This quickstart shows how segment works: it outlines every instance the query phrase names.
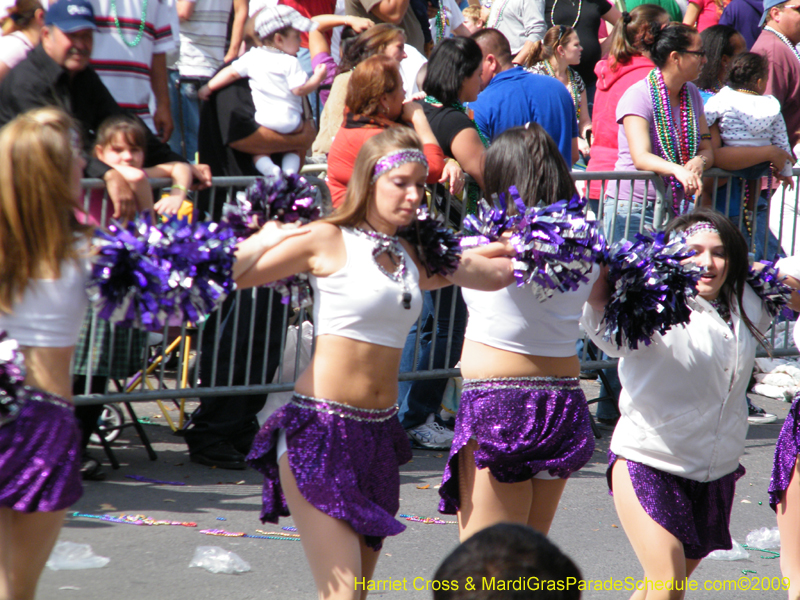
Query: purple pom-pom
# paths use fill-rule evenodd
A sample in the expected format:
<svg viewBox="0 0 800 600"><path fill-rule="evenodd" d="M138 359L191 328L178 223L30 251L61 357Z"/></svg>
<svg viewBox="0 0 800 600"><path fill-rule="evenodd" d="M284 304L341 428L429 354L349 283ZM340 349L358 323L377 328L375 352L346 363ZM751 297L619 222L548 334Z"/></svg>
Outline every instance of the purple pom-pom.
<svg viewBox="0 0 800 600"><path fill-rule="evenodd" d="M640 341L649 346L655 333L663 334L675 325L688 323L691 313L687 300L697 295L696 284L705 269L692 263L681 263L694 254L679 236L665 244L663 231L652 236L637 233L635 242L624 240L615 243L609 252L609 282L613 288L612 296L605 308L604 319L606 326L604 339L614 341L618 347L626 346L637 350Z"/></svg>
<svg viewBox="0 0 800 600"><path fill-rule="evenodd" d="M456 271L460 263L461 245L460 240L456 234L446 226L441 215L432 216L426 207L419 207L417 214L417 218L411 225L401 228L398 232L398 236L410 242L416 248L418 256L429 276L435 274L447 276Z"/></svg>
<svg viewBox="0 0 800 600"><path fill-rule="evenodd" d="M760 270L750 268L747 281L751 287L762 300L767 310L772 317L782 314L788 318L793 318L794 314L788 306L791 297L792 289L783 282L784 277L780 276L778 270L774 267L774 263L767 261L761 261L765 266Z"/></svg>
<svg viewBox="0 0 800 600"><path fill-rule="evenodd" d="M312 188L304 177L296 174L282 174L274 179L258 178L247 190L243 198L237 196L233 202L225 205L223 209L223 222L233 229L238 239L244 239L255 233L270 220L276 220L282 223L299 223L304 224L319 219L322 213ZM307 274L302 273L264 285L277 291L282 295L282 302L297 307L307 307L313 303L312 293Z"/></svg>
<svg viewBox="0 0 800 600"><path fill-rule="evenodd" d="M504 232L511 232L510 241L517 251L514 261L514 273L518 286L529 285L538 301L544 301L553 296L556 290L563 291L575 290L580 284L588 281L587 274L604 255L605 243L595 221L587 220L584 210L587 202L576 195L569 201L563 200L548 206L527 207L515 187L510 187L509 197L517 209L517 214L511 216L507 214L506 196L502 194L492 207L483 199L479 205L477 215L470 215L465 220L465 235L462 246L471 246L496 241Z"/></svg>
<svg viewBox="0 0 800 600"><path fill-rule="evenodd" d="M26 374L24 358L15 339L10 339L5 331L0 331L0 426L14 419L18 415L20 407L17 401L17 391L23 384Z"/></svg>
<svg viewBox="0 0 800 600"><path fill-rule="evenodd" d="M106 231L97 229L93 242L96 252L93 261L92 273L89 284L89 294L95 304L99 317L121 326L160 330L168 317L170 307L164 298L167 287L168 270L164 270L158 254L151 251L153 247L163 243L163 234L152 224L150 215L146 214L124 224L112 222Z"/></svg>
<svg viewBox="0 0 800 600"><path fill-rule="evenodd" d="M236 239L232 228L214 223L190 223L175 216L153 224L149 213L125 224L112 223L107 231L97 230L93 244L99 249L94 261L89 290L100 317L120 326L158 331L168 324L178 324L186 320L199 322L215 309L234 288L232 277Z"/></svg>

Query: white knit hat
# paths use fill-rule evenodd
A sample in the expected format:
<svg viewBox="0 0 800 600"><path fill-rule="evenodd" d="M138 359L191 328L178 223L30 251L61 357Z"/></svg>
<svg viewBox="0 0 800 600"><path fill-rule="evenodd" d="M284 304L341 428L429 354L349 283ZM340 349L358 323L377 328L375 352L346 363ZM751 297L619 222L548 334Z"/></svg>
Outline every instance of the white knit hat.
<svg viewBox="0 0 800 600"><path fill-rule="evenodd" d="M277 31L289 26L301 32L307 32L317 28L317 24L290 7L285 5L279 5L272 7L267 7L260 11L256 17L254 27L258 36L262 39Z"/></svg>

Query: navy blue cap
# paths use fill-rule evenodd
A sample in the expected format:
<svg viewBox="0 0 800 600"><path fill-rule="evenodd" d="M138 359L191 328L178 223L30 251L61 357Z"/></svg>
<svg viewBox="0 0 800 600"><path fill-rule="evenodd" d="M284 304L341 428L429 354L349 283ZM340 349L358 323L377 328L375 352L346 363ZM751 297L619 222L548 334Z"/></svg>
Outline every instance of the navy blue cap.
<svg viewBox="0 0 800 600"><path fill-rule="evenodd" d="M59 0L49 7L45 16L45 25L57 27L66 33L71 33L87 29L97 30L92 5L86 0Z"/></svg>

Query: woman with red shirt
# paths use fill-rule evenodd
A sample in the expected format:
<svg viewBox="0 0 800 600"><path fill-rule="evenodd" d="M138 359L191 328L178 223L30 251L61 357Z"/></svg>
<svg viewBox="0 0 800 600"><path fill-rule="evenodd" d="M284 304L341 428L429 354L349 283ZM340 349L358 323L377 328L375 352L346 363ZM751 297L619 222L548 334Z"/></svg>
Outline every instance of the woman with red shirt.
<svg viewBox="0 0 800 600"><path fill-rule="evenodd" d="M352 174L356 158L364 142L387 128L401 126L411 126L420 137L424 145L424 152L429 165L429 172L426 183L437 183L442 177L444 166L444 155L419 104L415 102L404 103L404 91L397 61L383 55L375 55L357 66L350 79L345 103L346 107L345 120L333 140L328 157L328 172L327 181L335 208L343 202L349 181ZM463 180L463 173L447 173L452 178Z"/></svg>

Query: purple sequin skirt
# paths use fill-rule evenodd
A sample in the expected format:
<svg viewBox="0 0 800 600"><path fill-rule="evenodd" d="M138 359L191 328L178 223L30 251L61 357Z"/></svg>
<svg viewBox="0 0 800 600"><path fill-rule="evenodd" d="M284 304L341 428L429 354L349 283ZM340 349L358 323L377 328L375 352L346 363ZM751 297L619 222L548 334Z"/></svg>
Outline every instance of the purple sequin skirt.
<svg viewBox="0 0 800 600"><path fill-rule="evenodd" d="M594 450L594 442L586 400L577 378L545 378L526 377L464 381L453 442L440 489L439 511L444 514L456 514L459 508L459 471L458 452L473 438L478 446L473 455L478 469L488 468L495 479L503 483L514 483L529 480L541 471L548 471L551 476L566 478L587 464Z"/></svg>
<svg viewBox="0 0 800 600"><path fill-rule="evenodd" d="M331 517L345 521L376 551L380 548L384 537L401 533L406 527L394 518L399 509L399 466L409 461L412 456L408 437L396 417L397 406L387 409L360 409L348 405L295 394L291 401L273 414L256 436L247 462L264 476L262 522L278 523L278 517L290 515L280 484L277 460L277 443L280 430L285 430L289 464L302 496L317 509Z"/></svg>
<svg viewBox="0 0 800 600"><path fill-rule="evenodd" d="M680 477L628 459L627 464L634 490L641 506L652 519L683 543L685 558L690 559L702 559L714 550L728 550L733 548L729 528L736 483L746 472L741 463L735 471L713 481L701 482ZM606 473L610 492L612 492L611 470L618 457L609 450L609 466Z"/></svg>
<svg viewBox="0 0 800 600"><path fill-rule="evenodd" d="M0 426L0 506L27 513L56 511L68 508L82 496L81 465L81 436L71 403L60 397L34 388L25 386L18 388L18 400L19 412L14 420Z"/></svg>
<svg viewBox="0 0 800 600"><path fill-rule="evenodd" d="M798 412L800 408L800 395L795 397L777 440L773 462L772 474L768 490L770 506L775 510L780 502L784 491L788 488L791 477L794 471L797 458L800 447L800 416Z"/></svg>

